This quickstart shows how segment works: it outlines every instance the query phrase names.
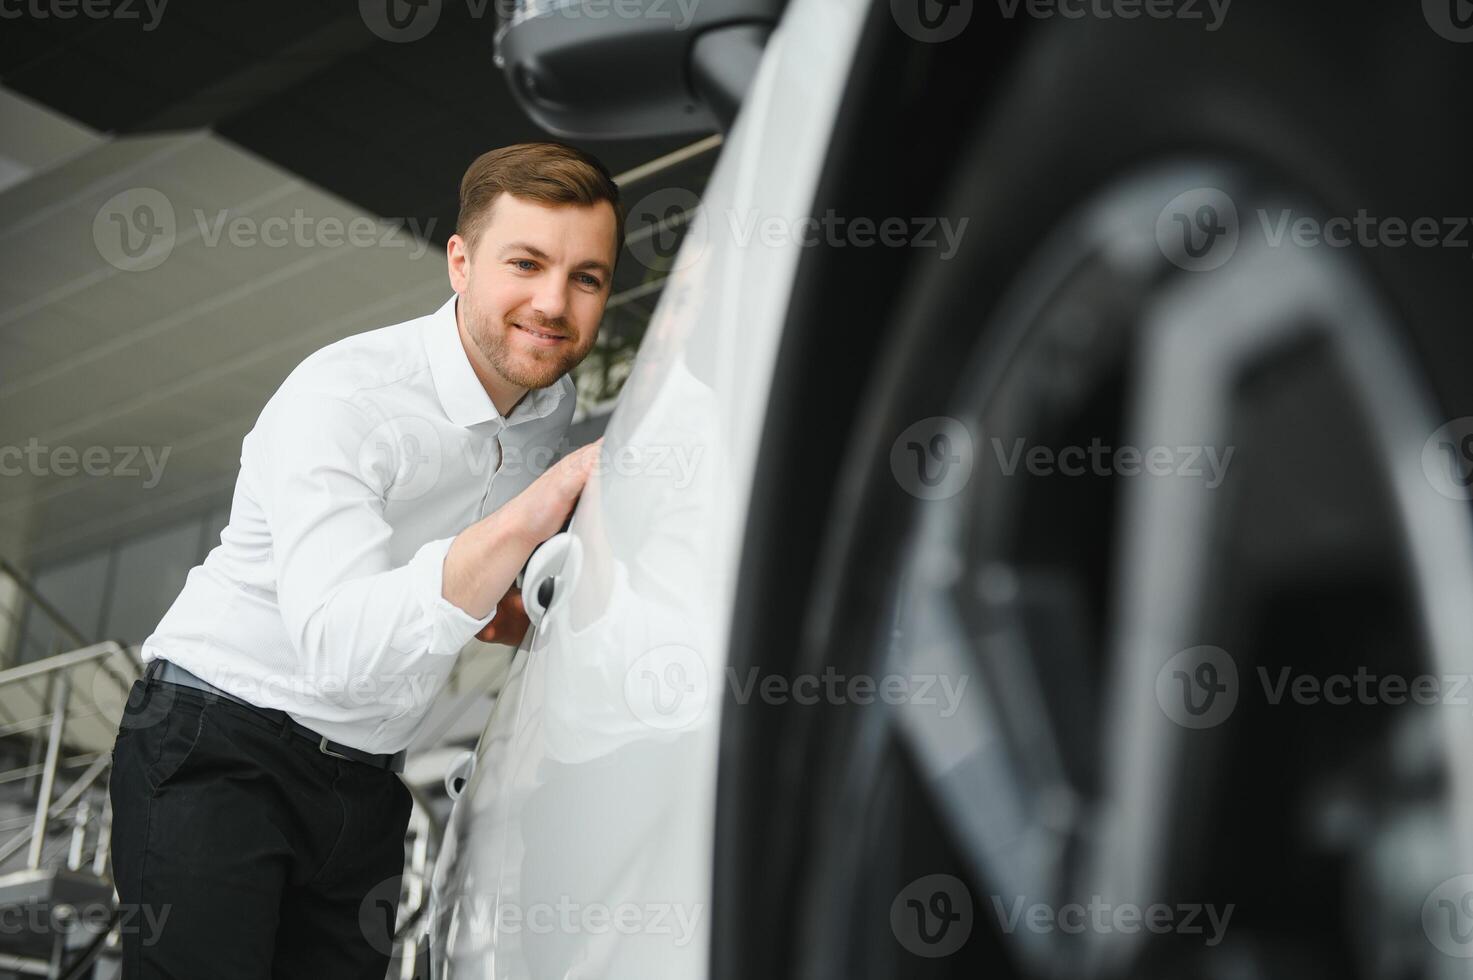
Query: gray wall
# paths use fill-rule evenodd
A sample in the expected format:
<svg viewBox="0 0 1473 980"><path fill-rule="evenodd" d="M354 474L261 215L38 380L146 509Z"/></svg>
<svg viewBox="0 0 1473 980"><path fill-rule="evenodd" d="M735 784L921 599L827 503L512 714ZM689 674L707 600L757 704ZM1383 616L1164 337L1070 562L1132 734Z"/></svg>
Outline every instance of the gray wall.
<svg viewBox="0 0 1473 980"><path fill-rule="evenodd" d="M38 592L51 603L91 642L110 639L132 644L140 642L151 633L184 584L187 574L219 541L219 534L228 521L229 505L128 538L109 547L34 569L30 577ZM28 604L21 625L18 655L11 658L11 663L28 662L74 646L34 605Z"/></svg>

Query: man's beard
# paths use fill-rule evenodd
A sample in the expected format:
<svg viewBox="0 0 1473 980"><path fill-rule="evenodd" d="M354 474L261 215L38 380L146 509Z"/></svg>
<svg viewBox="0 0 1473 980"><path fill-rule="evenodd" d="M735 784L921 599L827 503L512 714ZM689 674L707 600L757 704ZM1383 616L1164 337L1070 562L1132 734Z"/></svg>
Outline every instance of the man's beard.
<svg viewBox="0 0 1473 980"><path fill-rule="evenodd" d="M577 346L576 333L561 319L550 321L529 316L518 317L518 321L531 328L559 334L567 338L555 348L540 350L534 348L513 350L510 335L516 328L509 317L503 324L495 324L472 307L468 324L470 336L496 372L511 384L528 389L540 389L549 387L579 364L585 358L592 346L591 341L583 346Z"/></svg>

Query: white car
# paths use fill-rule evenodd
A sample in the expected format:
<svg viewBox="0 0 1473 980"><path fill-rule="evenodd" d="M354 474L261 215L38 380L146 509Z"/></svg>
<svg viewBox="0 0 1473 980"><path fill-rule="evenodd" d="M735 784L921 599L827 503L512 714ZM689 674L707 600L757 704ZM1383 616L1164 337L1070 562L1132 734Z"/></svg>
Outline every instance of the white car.
<svg viewBox="0 0 1473 980"><path fill-rule="evenodd" d="M832 115L843 87L860 13L857 6L836 22L823 0L790 9L784 28L773 36L734 131L730 133L604 436L606 467L590 479L568 531L542 546L529 564L522 586L536 629L518 653L449 821L432 888L430 939L435 977L699 977L710 950L712 844L721 708L738 564L767 398L799 247L744 247L727 231L725 213L760 207L764 213L801 216L812 199L827 138L811 121ZM538 603L546 580L557 583L545 612ZM756 151L772 144L786 147L782 156ZM782 56L789 36L798 49Z"/></svg>
<svg viewBox="0 0 1473 980"><path fill-rule="evenodd" d="M969 0L794 0L784 9L714 0L672 27L646 0L599 24L585 4L526 6L506 27L500 55L515 90L543 125L570 136L657 135L733 123L605 439L611 465L591 479L569 530L538 549L523 582L534 624L468 769L433 877L429 932L435 978L1274 977L1466 977L1473 949L1473 775L1458 753L1473 741L1473 524L1473 330L1473 280L1446 216L1470 214L1459 175L1469 133L1441 92L1464 91L1473 67L1456 42L1468 26L1436 4L1328 14L1308 4L975 4Z"/></svg>

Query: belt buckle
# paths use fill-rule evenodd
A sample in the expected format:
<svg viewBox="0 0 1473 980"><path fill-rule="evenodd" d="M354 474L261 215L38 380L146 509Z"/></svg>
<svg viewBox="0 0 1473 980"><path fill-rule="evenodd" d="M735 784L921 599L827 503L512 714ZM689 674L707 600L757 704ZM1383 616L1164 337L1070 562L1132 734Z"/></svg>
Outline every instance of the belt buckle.
<svg viewBox="0 0 1473 980"><path fill-rule="evenodd" d="M328 739L325 735L320 737L319 747L320 751L324 754L348 761L359 761L350 757L334 751L328 747Z"/></svg>

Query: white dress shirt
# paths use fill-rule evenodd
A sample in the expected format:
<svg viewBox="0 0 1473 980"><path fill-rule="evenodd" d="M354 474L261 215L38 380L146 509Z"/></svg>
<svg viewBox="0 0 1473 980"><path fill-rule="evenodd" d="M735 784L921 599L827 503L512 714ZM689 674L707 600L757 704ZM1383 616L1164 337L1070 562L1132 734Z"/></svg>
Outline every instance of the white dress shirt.
<svg viewBox="0 0 1473 980"><path fill-rule="evenodd" d="M261 706L281 709L327 738L373 753L396 752L409 744L463 646L494 616L477 619L442 597L442 562L455 535L523 491L561 452L576 400L573 384L566 375L549 388L529 391L504 420L477 379L457 332L454 297L427 316L342 339L305 358L272 396L244 441L230 517L219 544L189 573L183 590L141 649L144 662L162 656L237 697Z"/></svg>

